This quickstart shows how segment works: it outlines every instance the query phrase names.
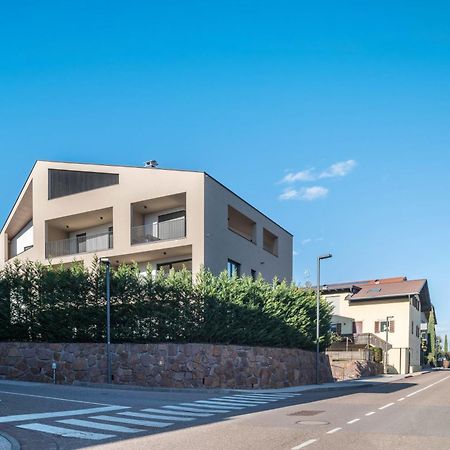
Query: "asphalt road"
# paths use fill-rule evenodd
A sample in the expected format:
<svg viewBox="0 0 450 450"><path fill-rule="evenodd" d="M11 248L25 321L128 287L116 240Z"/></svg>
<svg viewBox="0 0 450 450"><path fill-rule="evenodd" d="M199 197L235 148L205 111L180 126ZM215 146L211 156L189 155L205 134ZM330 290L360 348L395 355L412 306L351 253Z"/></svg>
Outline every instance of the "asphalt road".
<svg viewBox="0 0 450 450"><path fill-rule="evenodd" d="M38 450L94 448L100 450L121 449L181 449L185 450L220 449L357 449L450 449L450 371L440 371L371 387L360 386L358 390L338 389L314 392L304 392L300 395L280 394L236 393L197 391L173 392L121 390L44 385L25 383L0 382L0 429L15 437L24 449Z"/></svg>

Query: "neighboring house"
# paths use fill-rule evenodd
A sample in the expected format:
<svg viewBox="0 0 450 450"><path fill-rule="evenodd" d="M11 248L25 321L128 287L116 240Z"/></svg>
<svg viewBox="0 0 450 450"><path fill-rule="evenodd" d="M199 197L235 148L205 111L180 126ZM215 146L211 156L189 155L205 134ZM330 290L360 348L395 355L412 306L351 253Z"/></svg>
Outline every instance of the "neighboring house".
<svg viewBox="0 0 450 450"><path fill-rule="evenodd" d="M155 269L178 269L184 266L196 274L203 265L216 274L226 269L230 272L255 276L261 273L264 278L270 280L275 277L292 281L292 235L209 175L203 172L137 167L37 161L32 170L2 229L0 239L0 266L14 259L69 264L76 260L90 266L95 256L108 257L113 264L137 262L143 273L149 263Z"/></svg>
<svg viewBox="0 0 450 450"><path fill-rule="evenodd" d="M332 320L332 329L337 330L342 329L342 335L348 334L349 329L348 322L352 317L352 334L356 335L371 333L382 340L386 340L386 326L389 326L388 342L392 347L388 352L388 365L391 372L402 373L407 373L420 370L424 361L422 349L422 336L421 332L426 326L430 312L432 308L427 280L408 280L404 277L377 280L357 281L348 283L330 284L323 287L324 297L334 305L334 314ZM393 317L387 320L388 315Z"/></svg>

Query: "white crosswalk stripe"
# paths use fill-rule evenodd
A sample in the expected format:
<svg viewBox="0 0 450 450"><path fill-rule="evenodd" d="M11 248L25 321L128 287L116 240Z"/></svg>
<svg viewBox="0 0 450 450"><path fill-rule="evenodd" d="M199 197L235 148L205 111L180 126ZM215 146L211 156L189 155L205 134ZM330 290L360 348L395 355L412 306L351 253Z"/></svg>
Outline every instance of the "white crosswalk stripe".
<svg viewBox="0 0 450 450"><path fill-rule="evenodd" d="M227 396L222 398L233 399L239 399L252 401L265 402L275 402L280 400L278 399L263 397L245 396L239 395L235 395L233 396Z"/></svg>
<svg viewBox="0 0 450 450"><path fill-rule="evenodd" d="M30 424L25 424L16 426L19 428L36 431L57 435L64 437L69 437L81 439L96 440L102 440L115 437L115 435L110 434L106 434L87 432L77 430L73 429L53 426L44 424L36 423L32 423Z"/></svg>
<svg viewBox="0 0 450 450"><path fill-rule="evenodd" d="M122 433L134 433L143 432L144 430L117 425L95 422L85 420L77 419L68 419L64 420L60 420L56 422L60 423L76 426L96 429L108 431L112 431Z"/></svg>
<svg viewBox="0 0 450 450"><path fill-rule="evenodd" d="M166 420L179 421L191 421L195 419L191 417L178 417L165 415L155 414L140 413L132 412L125 412L123 413L119 413L119 415L148 419Z"/></svg>
<svg viewBox="0 0 450 450"><path fill-rule="evenodd" d="M211 398L208 400L224 402L228 404L228 402L231 406L234 404L237 406L254 406L267 404L269 402L263 401L265 402L259 401L254 401L237 399L233 399L222 397L218 398Z"/></svg>
<svg viewBox="0 0 450 450"><path fill-rule="evenodd" d="M150 421L146 420L130 419L124 417L120 417L103 415L97 416L91 416L90 418L92 419L108 421L120 423L123 423L141 426L160 428L164 428L169 426L174 425L174 423Z"/></svg>
<svg viewBox="0 0 450 450"><path fill-rule="evenodd" d="M194 403L199 404L202 406L212 405L214 407L223 407L231 410L233 409L238 410L243 409L246 407L235 405L231 405L225 402L212 401L206 400L199 400Z"/></svg>
<svg viewBox="0 0 450 450"><path fill-rule="evenodd" d="M258 400L256 401L263 400L269 402L275 402L281 400L286 399L286 397L276 397L278 398L270 397L260 396L242 395L234 395L231 397L225 397L228 398L234 398L251 399Z"/></svg>
<svg viewBox="0 0 450 450"><path fill-rule="evenodd" d="M163 408L168 408L166 409L174 410L187 411L197 413L224 413L229 412L228 410L220 409L221 410L207 409L202 409L201 410L200 405L192 404L183 404L186 406L175 405L171 406L173 405L163 406ZM193 405L193 407L192 407L188 405Z"/></svg>
<svg viewBox="0 0 450 450"><path fill-rule="evenodd" d="M210 412L206 413L190 412L171 410L169 411L166 409L147 408L142 410L144 412L155 413L168 414L180 416L195 417L208 417L214 415L214 414ZM164 408L168 408L167 406Z"/></svg>

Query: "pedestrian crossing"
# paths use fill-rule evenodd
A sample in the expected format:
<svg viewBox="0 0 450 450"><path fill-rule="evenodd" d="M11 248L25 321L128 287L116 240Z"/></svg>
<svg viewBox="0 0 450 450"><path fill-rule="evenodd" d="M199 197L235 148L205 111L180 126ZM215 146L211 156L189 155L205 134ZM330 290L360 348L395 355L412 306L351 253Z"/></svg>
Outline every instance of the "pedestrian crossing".
<svg viewBox="0 0 450 450"><path fill-rule="evenodd" d="M138 411L130 411L130 407L125 407L116 406L72 411L74 416L88 416L83 418L66 418L70 415L68 411L30 415L0 417L0 422L6 422L23 421L29 419L49 419L54 420L55 424L36 422L18 424L16 427L27 430L68 438L73 438L97 441L118 438L123 434L142 433L168 428L177 425L190 424L195 421L210 418L216 415L231 413L240 413L250 408L272 407L275 402L290 399L301 394L267 393L241 393L237 394L211 398L189 402L142 409Z"/></svg>

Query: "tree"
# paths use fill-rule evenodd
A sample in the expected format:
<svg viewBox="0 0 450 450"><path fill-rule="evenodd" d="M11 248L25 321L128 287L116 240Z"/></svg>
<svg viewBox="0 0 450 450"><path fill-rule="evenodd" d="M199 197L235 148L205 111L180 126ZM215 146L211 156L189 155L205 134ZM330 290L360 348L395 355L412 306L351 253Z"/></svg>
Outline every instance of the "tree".
<svg viewBox="0 0 450 450"><path fill-rule="evenodd" d="M447 354L448 352L448 340L447 335L446 333L444 340L444 353Z"/></svg>
<svg viewBox="0 0 450 450"><path fill-rule="evenodd" d="M428 356L428 362L431 364L436 365L437 361L436 346L436 340L435 319L434 308L432 308L429 315L428 328L429 345L428 346L429 351Z"/></svg>

